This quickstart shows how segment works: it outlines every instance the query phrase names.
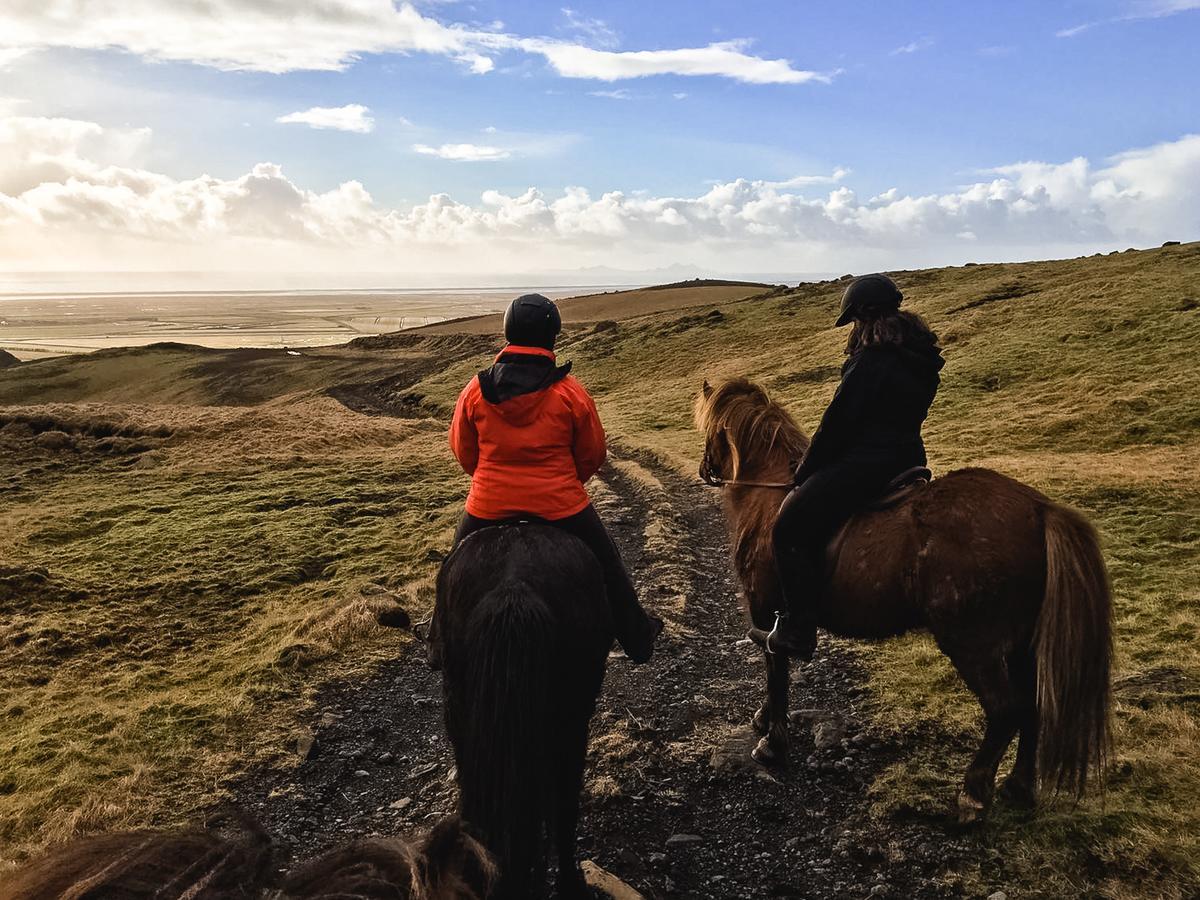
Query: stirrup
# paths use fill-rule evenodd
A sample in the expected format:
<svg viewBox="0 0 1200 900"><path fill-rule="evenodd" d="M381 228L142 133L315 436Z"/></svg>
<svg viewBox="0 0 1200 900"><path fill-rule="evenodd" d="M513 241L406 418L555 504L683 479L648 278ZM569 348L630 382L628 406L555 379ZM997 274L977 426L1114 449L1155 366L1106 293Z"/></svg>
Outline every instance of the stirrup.
<svg viewBox="0 0 1200 900"><path fill-rule="evenodd" d="M775 621L771 630L766 636L764 643L764 648L767 654L774 656L775 652L771 646L771 640L776 634L783 620L787 619L791 614L777 610L775 613Z"/></svg>

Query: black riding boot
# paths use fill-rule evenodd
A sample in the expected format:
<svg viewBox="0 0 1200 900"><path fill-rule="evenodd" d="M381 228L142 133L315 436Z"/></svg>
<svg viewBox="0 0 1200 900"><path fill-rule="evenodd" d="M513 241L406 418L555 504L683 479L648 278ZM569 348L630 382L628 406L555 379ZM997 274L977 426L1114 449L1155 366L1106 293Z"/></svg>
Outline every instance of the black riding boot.
<svg viewBox="0 0 1200 900"><path fill-rule="evenodd" d="M652 657L655 641L663 629L662 620L647 613L638 598L636 589L622 560L620 553L595 509L590 505L579 513L550 523L582 539L593 552L602 567L606 590L612 612L616 638L630 660L635 663L644 663Z"/></svg>
<svg viewBox="0 0 1200 900"><path fill-rule="evenodd" d="M630 660L636 664L646 663L652 656L655 642L665 625L660 618L648 614L633 595L630 603L630 594L617 590L610 589L610 601L614 618L614 623L617 640Z"/></svg>
<svg viewBox="0 0 1200 900"><path fill-rule="evenodd" d="M819 587L820 567L814 557L817 540L813 532L819 518L811 501L814 487L820 487L820 481L793 490L783 502L773 530L773 547L782 596L782 608L776 611L776 621L769 634L753 628L749 637L771 652L777 652L807 661L812 659L816 644L815 594Z"/></svg>
<svg viewBox="0 0 1200 900"><path fill-rule="evenodd" d="M789 541L776 543L775 551L777 572L783 594L783 609L778 610L774 629L763 637L764 644L769 651L808 661L813 657L817 641L815 607L813 596L818 588L819 573L810 553Z"/></svg>

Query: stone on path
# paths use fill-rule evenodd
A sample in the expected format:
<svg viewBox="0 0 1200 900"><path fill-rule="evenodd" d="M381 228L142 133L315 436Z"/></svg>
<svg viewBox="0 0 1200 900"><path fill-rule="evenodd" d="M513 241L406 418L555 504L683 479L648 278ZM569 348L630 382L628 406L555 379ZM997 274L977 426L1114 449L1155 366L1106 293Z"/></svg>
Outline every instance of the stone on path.
<svg viewBox="0 0 1200 900"><path fill-rule="evenodd" d="M756 773L762 769L751 757L751 753L760 738L750 725L746 725L733 730L712 752L709 759L709 766L718 774L727 775L739 772Z"/></svg>
<svg viewBox="0 0 1200 900"><path fill-rule="evenodd" d="M295 739L295 748L297 756L302 762L308 760L316 755L316 739L311 730L306 728L297 732Z"/></svg>

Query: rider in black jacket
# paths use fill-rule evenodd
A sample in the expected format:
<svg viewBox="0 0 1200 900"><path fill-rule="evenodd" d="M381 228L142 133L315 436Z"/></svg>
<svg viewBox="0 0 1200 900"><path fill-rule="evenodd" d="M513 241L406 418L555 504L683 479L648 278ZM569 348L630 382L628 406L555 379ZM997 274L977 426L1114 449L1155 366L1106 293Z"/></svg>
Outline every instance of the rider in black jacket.
<svg viewBox="0 0 1200 900"><path fill-rule="evenodd" d="M796 486L783 502L774 530L774 551L785 602L774 631L765 640L770 650L810 659L816 644L815 603L806 600L820 590L825 547L842 523L884 490L897 475L927 462L920 429L939 386L942 359L936 336L918 315L899 310L902 294L889 277L878 274L860 277L845 290L838 327L854 322L839 386L794 477Z"/></svg>

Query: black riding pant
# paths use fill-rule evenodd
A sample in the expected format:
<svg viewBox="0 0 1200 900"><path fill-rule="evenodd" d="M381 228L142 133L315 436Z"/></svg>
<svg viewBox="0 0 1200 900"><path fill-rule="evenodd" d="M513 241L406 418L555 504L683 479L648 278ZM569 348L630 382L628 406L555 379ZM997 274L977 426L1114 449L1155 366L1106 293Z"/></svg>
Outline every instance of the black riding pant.
<svg viewBox="0 0 1200 900"><path fill-rule="evenodd" d="M895 462L842 462L821 468L792 490L783 501L773 531L773 543L777 569L787 611L806 623L815 620L817 596L821 588L826 547L842 524L871 501L881 495L891 480L908 466L897 467Z"/></svg>
<svg viewBox="0 0 1200 900"><path fill-rule="evenodd" d="M589 504L583 511L565 518L553 520L532 519L528 517L510 520L486 520L464 513L454 538L455 548L470 534L479 530L516 521L534 521L561 529L582 540L597 558L603 571L606 590L612 611L617 638L623 646L630 647L629 640L637 641L653 630L650 619L639 601L636 589L624 564L619 551L594 507Z"/></svg>

